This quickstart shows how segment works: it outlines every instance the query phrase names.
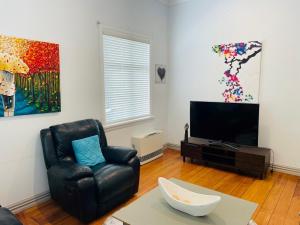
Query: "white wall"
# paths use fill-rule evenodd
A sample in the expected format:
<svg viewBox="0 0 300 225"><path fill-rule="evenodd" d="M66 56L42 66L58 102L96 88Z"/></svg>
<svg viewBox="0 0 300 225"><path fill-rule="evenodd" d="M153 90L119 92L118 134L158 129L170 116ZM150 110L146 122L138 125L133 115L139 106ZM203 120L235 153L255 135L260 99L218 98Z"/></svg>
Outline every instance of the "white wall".
<svg viewBox="0 0 300 225"><path fill-rule="evenodd" d="M103 106L101 100L103 95L101 65L100 61L99 36L96 23L97 19L105 25L152 37L152 50L153 56L151 77L153 82L153 69L155 63L163 64L167 62L167 8L161 5L154 0L63 0L12 0L8 1L0 0L2 11L0 15L0 34L9 35L37 40L53 42L60 44L62 112L58 113L7 118L0 118L0 138L1 142L0 153L0 200L2 205L10 205L48 190L47 180L39 135L40 130L51 125L86 118L102 118ZM129 146L131 134L153 128L166 129L166 117L167 91L166 86L158 85L152 85L153 91L153 112L155 119L150 121L137 124L133 126L108 132L109 143Z"/></svg>
<svg viewBox="0 0 300 225"><path fill-rule="evenodd" d="M189 121L189 100L199 100L214 101L211 90L216 84L212 83L210 76L214 70L211 58L211 45L216 44L239 41L258 40L263 41L262 71L260 85L260 101L261 107L259 145L272 148L275 152L275 164L291 167L300 168L300 154L298 142L300 135L300 112L299 89L300 85L299 66L300 58L299 51L300 29L297 23L300 19L300 15L298 11L300 7L300 0L254 0L250 1L228 0L215 0L211 1L199 0L192 0L186 3L172 7L169 16L169 57L170 70L168 120L168 142L178 144L183 137L183 125Z"/></svg>
<svg viewBox="0 0 300 225"><path fill-rule="evenodd" d="M48 190L48 186L39 135L40 129L55 124L87 118L102 119L103 105L102 72L99 44L99 33L95 22L98 20L105 25L151 37L152 41L152 96L153 112L155 119L107 132L110 144L130 146L130 137L134 134L155 128L168 130L168 142L178 144L183 137L183 126L189 119L189 100L213 100L210 94L209 74L213 69L209 57L212 44L246 40L263 40L263 52L260 97L261 109L259 145L274 148L276 164L300 168L300 153L295 142L300 135L299 122L300 109L297 91L300 79L297 67L300 58L298 41L300 33L296 23L300 18L297 12L300 5L297 0L255 0L249 1L227 0L216 0L212 1L194 0L169 8L169 23L167 23L168 9L153 0L44 0L8 1L0 0L3 9L0 15L0 34L60 43L61 70L62 113L58 113L7 118L0 118L1 147L0 152L0 200L2 205L9 205ZM167 64L169 55L169 68L168 85L155 85L153 81L154 64ZM169 39L166 37L169 24Z"/></svg>

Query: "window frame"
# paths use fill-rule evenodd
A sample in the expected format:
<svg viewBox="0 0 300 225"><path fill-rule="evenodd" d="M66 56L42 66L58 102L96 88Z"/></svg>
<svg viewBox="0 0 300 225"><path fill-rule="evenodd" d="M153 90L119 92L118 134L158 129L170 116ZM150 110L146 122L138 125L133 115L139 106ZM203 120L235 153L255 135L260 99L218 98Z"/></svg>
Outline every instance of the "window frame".
<svg viewBox="0 0 300 225"><path fill-rule="evenodd" d="M103 122L105 130L112 130L124 127L132 126L132 125L154 119L153 112L153 76L150 75L154 72L152 61L153 54L152 47L152 38L147 36L138 34L117 29L99 24L100 35L101 63L101 69L102 75L101 79L102 85L101 90L102 95L101 102L102 100L101 119ZM103 39L103 35L106 35L126 39L130 40L144 43L149 44L150 49L149 64L149 104L150 110L149 115L143 116L122 120L123 121L109 123L106 119L105 102L105 95L104 60L104 52Z"/></svg>

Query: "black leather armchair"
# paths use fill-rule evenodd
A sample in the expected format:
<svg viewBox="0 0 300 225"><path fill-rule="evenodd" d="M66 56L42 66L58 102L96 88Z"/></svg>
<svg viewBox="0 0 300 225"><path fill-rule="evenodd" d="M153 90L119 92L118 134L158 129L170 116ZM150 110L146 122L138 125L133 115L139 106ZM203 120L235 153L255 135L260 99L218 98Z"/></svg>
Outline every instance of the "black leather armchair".
<svg viewBox="0 0 300 225"><path fill-rule="evenodd" d="M88 222L104 214L121 203L127 200L138 191L140 167L140 163L135 150L128 148L108 146L104 130L100 122L97 120L88 119L75 122L52 126L50 128L41 130L41 138L44 156L47 172L51 197L61 205L65 211L78 218L84 222ZM90 167L84 166L77 164L72 147L72 141L78 139L84 138L93 135L99 135L101 150L107 162Z"/></svg>

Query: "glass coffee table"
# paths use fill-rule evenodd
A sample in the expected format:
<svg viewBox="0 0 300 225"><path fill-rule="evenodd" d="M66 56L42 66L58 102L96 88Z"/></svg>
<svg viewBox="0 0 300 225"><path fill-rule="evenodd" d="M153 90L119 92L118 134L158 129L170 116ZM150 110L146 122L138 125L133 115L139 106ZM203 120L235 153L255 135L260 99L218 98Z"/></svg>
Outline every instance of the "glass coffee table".
<svg viewBox="0 0 300 225"><path fill-rule="evenodd" d="M247 225L251 219L252 215L257 207L256 203L251 202L199 186L175 179L171 179L172 181L181 186L192 191L203 194L220 195L222 199L220 203L212 213L203 217L194 217L172 208L163 198L158 187L155 188L127 206L114 213L112 217L107 220L111 219L117 223L110 223L105 223L109 225L155 225L189 225Z"/></svg>

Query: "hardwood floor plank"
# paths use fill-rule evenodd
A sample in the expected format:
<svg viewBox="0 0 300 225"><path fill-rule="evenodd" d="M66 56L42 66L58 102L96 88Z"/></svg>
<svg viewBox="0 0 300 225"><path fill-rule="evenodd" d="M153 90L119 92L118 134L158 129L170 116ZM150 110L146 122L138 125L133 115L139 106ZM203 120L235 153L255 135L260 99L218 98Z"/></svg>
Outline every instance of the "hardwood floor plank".
<svg viewBox="0 0 300 225"><path fill-rule="evenodd" d="M298 178L297 183L293 197L288 211L287 216L286 216L284 225L299 225L300 223L300 178L299 180Z"/></svg>
<svg viewBox="0 0 300 225"><path fill-rule="evenodd" d="M243 177L236 188L234 188L232 192L230 194L236 197L242 198L242 197L244 194L249 188L254 183L255 179L250 177Z"/></svg>
<svg viewBox="0 0 300 225"><path fill-rule="evenodd" d="M275 182L274 176L270 176L265 180L256 180L252 183L248 189L242 196L242 198L247 200L255 202L259 204L262 204L264 201L266 197L272 188L274 184L274 180ZM274 175L277 176L277 174Z"/></svg>
<svg viewBox="0 0 300 225"><path fill-rule="evenodd" d="M257 220L258 225L278 224L285 225L299 225L300 220L298 214L300 210L300 182L299 177L288 175L281 173L270 174L266 180L259 180L229 172L199 165L188 162L183 162L179 151L171 150L166 150L163 156L147 164L141 166L141 172L139 192L129 200L97 220L89 224L92 225L102 225L107 217L119 209L134 201L147 192L157 186L157 180L160 176L168 178L174 177L191 183L213 189L228 194L258 203L259 206L255 213L253 218ZM17 215L24 225L82 225L80 221L64 212L54 201L50 201L35 206L19 213Z"/></svg>
<svg viewBox="0 0 300 225"><path fill-rule="evenodd" d="M235 174L230 174L230 175L223 179L219 184L215 186L215 190L219 191L226 194L230 194L240 185L242 178L242 176Z"/></svg>
<svg viewBox="0 0 300 225"><path fill-rule="evenodd" d="M274 184L274 185L267 198L261 207L258 213L255 218L256 223L260 225L261 224L268 224L272 214L276 207L280 199L282 193L286 184L288 179L287 178L284 174L280 174L275 178L276 180Z"/></svg>
<svg viewBox="0 0 300 225"><path fill-rule="evenodd" d="M213 169L209 171L201 177L197 179L195 183L201 186L213 189L215 189L215 187L218 183L222 182L225 177L229 175L229 174L230 173L215 169Z"/></svg>
<svg viewBox="0 0 300 225"><path fill-rule="evenodd" d="M290 175L286 175L286 176L288 179L286 184L283 190L278 203L277 204L275 209L273 212L272 217L269 222L268 224L271 225L284 225L292 200L294 194L298 179L297 177Z"/></svg>

